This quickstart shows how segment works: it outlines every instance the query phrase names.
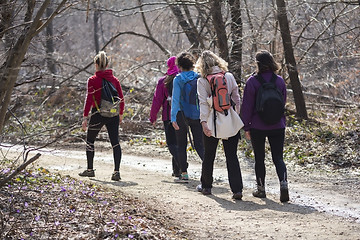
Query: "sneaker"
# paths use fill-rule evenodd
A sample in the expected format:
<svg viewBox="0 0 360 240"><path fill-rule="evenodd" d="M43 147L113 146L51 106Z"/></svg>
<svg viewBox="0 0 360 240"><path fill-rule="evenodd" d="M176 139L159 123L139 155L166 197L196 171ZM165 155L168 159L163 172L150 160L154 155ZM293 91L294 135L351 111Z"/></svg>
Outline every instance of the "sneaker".
<svg viewBox="0 0 360 240"><path fill-rule="evenodd" d="M181 173L179 172L174 171L172 174L173 177L180 177L181 175Z"/></svg>
<svg viewBox="0 0 360 240"><path fill-rule="evenodd" d="M198 192L202 192L203 189L201 184L200 184L198 185L197 185L196 189Z"/></svg>
<svg viewBox="0 0 360 240"><path fill-rule="evenodd" d="M95 173L94 170L86 170L83 172L78 174L79 176L86 177L95 177Z"/></svg>
<svg viewBox="0 0 360 240"><path fill-rule="evenodd" d="M258 184L257 189L258 190L256 190L252 193L254 197L261 198L266 198L265 187L263 186L259 186Z"/></svg>
<svg viewBox="0 0 360 240"><path fill-rule="evenodd" d="M238 193L234 193L232 197L233 199L237 200L241 200L243 196L242 193L243 192L236 192Z"/></svg>
<svg viewBox="0 0 360 240"><path fill-rule="evenodd" d="M183 183L188 183L189 179L189 177L187 173L183 174L180 174L179 178L174 180L176 181L174 182Z"/></svg>
<svg viewBox="0 0 360 240"><path fill-rule="evenodd" d="M286 181L281 181L280 186L280 201L283 202L288 202L289 200L288 184Z"/></svg>
<svg viewBox="0 0 360 240"><path fill-rule="evenodd" d="M111 180L115 181L119 181L121 179L120 175L121 174L117 171L113 173L111 179Z"/></svg>

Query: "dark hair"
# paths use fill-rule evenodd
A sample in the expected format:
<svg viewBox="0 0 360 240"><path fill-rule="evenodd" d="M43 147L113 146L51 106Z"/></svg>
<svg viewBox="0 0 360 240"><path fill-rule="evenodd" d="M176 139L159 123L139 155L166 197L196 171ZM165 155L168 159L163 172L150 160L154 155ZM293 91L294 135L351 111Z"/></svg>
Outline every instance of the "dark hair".
<svg viewBox="0 0 360 240"><path fill-rule="evenodd" d="M184 70L191 70L194 66L195 61L194 57L191 53L187 52L183 52L179 54L176 59L176 65Z"/></svg>
<svg viewBox="0 0 360 240"><path fill-rule="evenodd" d="M176 74L172 74L174 75L166 75L166 77L164 81L165 86L168 92L168 95L171 96L172 96L173 82L174 77L175 79Z"/></svg>
<svg viewBox="0 0 360 240"><path fill-rule="evenodd" d="M255 57L258 69L258 73L261 73L270 70L273 72L275 72L279 70L279 66L275 61L271 53L265 50L260 50L262 51L257 52Z"/></svg>

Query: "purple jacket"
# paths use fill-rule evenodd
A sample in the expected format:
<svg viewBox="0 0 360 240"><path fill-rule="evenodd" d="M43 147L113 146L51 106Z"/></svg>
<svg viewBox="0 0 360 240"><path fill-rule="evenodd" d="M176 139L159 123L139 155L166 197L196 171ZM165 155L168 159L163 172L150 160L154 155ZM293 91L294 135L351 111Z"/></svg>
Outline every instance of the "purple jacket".
<svg viewBox="0 0 360 240"><path fill-rule="evenodd" d="M165 86L164 81L166 77L166 75L158 80L157 86L154 95L151 108L150 115L150 122L153 123L155 122L157 118L157 114L162 106L162 120L165 121L170 120L170 118L171 108L169 103L167 100L168 96L168 92L166 87Z"/></svg>
<svg viewBox="0 0 360 240"><path fill-rule="evenodd" d="M241 108L241 117L244 123L244 131L248 131L252 128L262 130L268 130L285 128L286 122L285 115L280 121L280 122L273 125L268 125L263 122L260 118L255 109L256 97L257 92L261 84L259 82L253 75L247 80L243 96L243 100ZM277 87L282 93L284 97L284 102L286 102L286 86L283 78L278 75L276 82ZM268 71L261 74L265 81L268 82L270 81L272 75L272 71Z"/></svg>

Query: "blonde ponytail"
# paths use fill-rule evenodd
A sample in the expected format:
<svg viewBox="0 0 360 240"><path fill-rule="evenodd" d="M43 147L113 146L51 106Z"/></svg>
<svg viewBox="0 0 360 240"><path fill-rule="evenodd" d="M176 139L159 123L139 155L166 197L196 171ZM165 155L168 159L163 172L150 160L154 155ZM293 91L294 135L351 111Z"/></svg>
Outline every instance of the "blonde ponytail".
<svg viewBox="0 0 360 240"><path fill-rule="evenodd" d="M104 51L100 51L95 57L94 59L94 63L95 63L99 66L99 70L105 70L108 64L108 59L105 52Z"/></svg>

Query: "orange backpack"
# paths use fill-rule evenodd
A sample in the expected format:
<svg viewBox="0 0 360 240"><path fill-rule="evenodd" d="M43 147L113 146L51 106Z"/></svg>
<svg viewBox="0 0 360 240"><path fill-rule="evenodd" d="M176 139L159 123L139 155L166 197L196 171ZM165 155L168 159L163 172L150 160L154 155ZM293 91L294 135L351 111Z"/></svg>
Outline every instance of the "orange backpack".
<svg viewBox="0 0 360 240"><path fill-rule="evenodd" d="M228 110L231 106L231 100L230 96L228 92L227 81L225 77L225 72L218 72L220 73L211 74L207 76L207 80L209 81L211 88L211 92L213 100L213 107L216 111L220 112L224 112L226 116L228 111Z"/></svg>

